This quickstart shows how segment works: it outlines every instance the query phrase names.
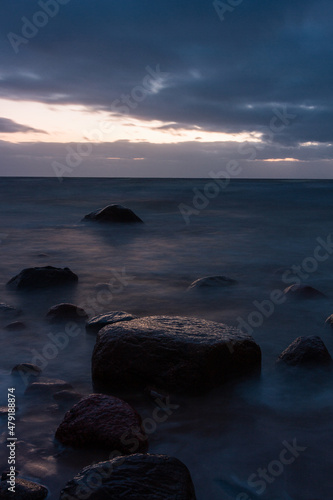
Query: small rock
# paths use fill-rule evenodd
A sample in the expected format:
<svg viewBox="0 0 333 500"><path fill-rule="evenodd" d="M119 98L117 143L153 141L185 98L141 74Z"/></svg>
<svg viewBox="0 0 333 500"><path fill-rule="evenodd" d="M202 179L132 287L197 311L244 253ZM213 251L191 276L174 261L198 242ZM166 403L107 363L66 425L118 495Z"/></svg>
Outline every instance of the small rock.
<svg viewBox="0 0 333 500"><path fill-rule="evenodd" d="M277 360L278 365L309 367L332 366L332 359L322 339L318 336L309 336L307 337L299 337L292 342L279 356Z"/></svg>
<svg viewBox="0 0 333 500"><path fill-rule="evenodd" d="M61 303L50 308L46 316L53 323L67 321L85 321L88 317L87 313L81 308L73 304L67 303Z"/></svg>
<svg viewBox="0 0 333 500"><path fill-rule="evenodd" d="M333 329L333 314L331 315L326 319L325 324L331 326Z"/></svg>
<svg viewBox="0 0 333 500"><path fill-rule="evenodd" d="M86 485L90 484L90 497L96 500L114 499L138 500L196 500L195 491L189 470L180 460L163 455L141 454L135 454L125 457L117 457L112 460L95 464L85 468L67 484L60 494L60 500L81 499L83 490L86 496L89 492ZM99 479L94 481L89 481L91 477Z"/></svg>
<svg viewBox="0 0 333 500"><path fill-rule="evenodd" d="M36 289L67 285L75 283L78 281L78 277L68 268L56 268L52 266L42 267L28 268L23 270L17 275L7 282L7 286L18 290L29 289Z"/></svg>
<svg viewBox="0 0 333 500"><path fill-rule="evenodd" d="M83 398L84 397L83 395L72 390L62 390L53 394L53 399L60 402L73 402L71 403L77 402Z"/></svg>
<svg viewBox="0 0 333 500"><path fill-rule="evenodd" d="M0 482L0 496L1 500L42 500L47 497L48 493L48 489L44 486L21 478L16 478L15 483L15 493L8 490L8 482L4 480Z"/></svg>
<svg viewBox="0 0 333 500"><path fill-rule="evenodd" d="M188 290L196 289L209 288L222 288L227 287L233 285L237 283L237 281L227 277L223 276L208 276L210 277L205 277L198 279L191 284L188 288Z"/></svg>
<svg viewBox="0 0 333 500"><path fill-rule="evenodd" d="M299 299L309 299L324 298L325 296L323 293L312 287L308 285L296 284L294 284L284 289L284 293L289 296L292 297Z"/></svg>
<svg viewBox="0 0 333 500"><path fill-rule="evenodd" d="M144 223L132 210L117 204L113 204L104 208L86 215L83 220L89 220L101 222L114 223Z"/></svg>
<svg viewBox="0 0 333 500"><path fill-rule="evenodd" d="M107 313L98 315L90 319L86 324L86 330L87 332L96 334L100 330L104 327L108 325L123 321L129 321L137 318L137 317L129 313L121 311L114 311Z"/></svg>
<svg viewBox="0 0 333 500"><path fill-rule="evenodd" d="M21 376L21 377L25 383L28 383L40 376L42 370L36 365L28 363L23 363L16 365L12 370L12 375L17 375Z"/></svg>
<svg viewBox="0 0 333 500"><path fill-rule="evenodd" d="M41 395L50 396L59 391L68 389L71 390L73 389L72 385L62 380L56 379L52 379L41 377L38 382L34 382L30 385L29 385L25 391L25 394L30 395L36 394Z"/></svg>
<svg viewBox="0 0 333 500"><path fill-rule="evenodd" d="M26 324L22 322L18 321L15 321L5 326L4 329L8 330L9 331L21 331L25 329L26 329Z"/></svg>
<svg viewBox="0 0 333 500"><path fill-rule="evenodd" d="M75 405L71 410L67 412L62 423L58 427L55 437L61 444L75 448L102 448L110 450L117 450L123 454L127 454L135 452L146 452L148 448L147 438L141 426L141 418L137 412L128 404L120 399L114 397L101 394L93 394L83 399Z"/></svg>
<svg viewBox="0 0 333 500"><path fill-rule="evenodd" d="M15 307L8 305L4 303L0 303L0 314L4 316L15 317L20 315L21 313L21 311L16 309Z"/></svg>

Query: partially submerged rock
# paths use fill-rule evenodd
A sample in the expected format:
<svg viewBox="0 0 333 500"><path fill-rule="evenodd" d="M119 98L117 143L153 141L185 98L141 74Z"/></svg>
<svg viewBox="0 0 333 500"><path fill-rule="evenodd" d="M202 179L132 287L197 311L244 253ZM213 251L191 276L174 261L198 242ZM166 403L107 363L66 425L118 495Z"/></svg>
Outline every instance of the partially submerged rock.
<svg viewBox="0 0 333 500"><path fill-rule="evenodd" d="M85 310L73 304L69 303L60 303L50 308L46 316L49 320L49 321L53 323L67 321L85 321L89 317Z"/></svg>
<svg viewBox="0 0 333 500"><path fill-rule="evenodd" d="M48 489L44 486L21 478L15 478L15 493L8 490L9 484L4 480L0 482L0 496L1 500L43 500L47 497L48 493Z"/></svg>
<svg viewBox="0 0 333 500"><path fill-rule="evenodd" d="M40 377L37 381L30 384L25 391L25 394L32 395L36 394L46 396L52 396L53 394L62 390L71 390L73 389L72 385L67 382L63 380Z"/></svg>
<svg viewBox="0 0 333 500"><path fill-rule="evenodd" d="M185 393L201 393L239 376L260 371L261 363L261 350L252 337L239 331L238 329L222 324L195 318L152 316L114 324L100 330L92 356L92 377L95 390L101 392L113 392L126 389L138 389L142 391L148 386L172 392Z"/></svg>
<svg viewBox="0 0 333 500"><path fill-rule="evenodd" d="M135 454L125 457L118 457L111 460L86 467L68 483L61 493L60 500L88 498L92 500L103 500L107 499L121 500L196 500L195 491L189 470L180 460L163 455ZM96 481L88 481L93 477Z"/></svg>
<svg viewBox="0 0 333 500"><path fill-rule="evenodd" d="M112 204L104 208L86 215L83 220L88 220L101 222L112 223L143 223L143 221L131 210L121 205L117 204Z"/></svg>
<svg viewBox="0 0 333 500"><path fill-rule="evenodd" d="M0 303L0 312L1 316L8 318L13 318L20 315L21 313L21 311L12 306L9 305L4 303Z"/></svg>
<svg viewBox="0 0 333 500"><path fill-rule="evenodd" d="M65 267L64 269L51 266L47 266L45 267L41 267L27 268L23 270L17 275L7 282L7 286L18 290L29 289L36 289L67 285L76 283L78 279L77 275L72 272L69 268Z"/></svg>
<svg viewBox="0 0 333 500"><path fill-rule="evenodd" d="M137 317L129 313L122 311L113 311L108 313L102 314L95 316L89 320L86 324L86 328L87 332L96 334L100 330L104 327L118 322L125 321L129 321L137 318Z"/></svg>
<svg viewBox="0 0 333 500"><path fill-rule="evenodd" d="M318 336L310 336L306 337L299 337L292 342L279 356L277 360L278 366L301 367L326 367L332 365L332 359L322 339Z"/></svg>
<svg viewBox="0 0 333 500"><path fill-rule="evenodd" d="M28 384L32 381L36 380L40 375L42 371L38 366L30 363L22 363L13 367L12 371L12 375L20 376L25 383Z"/></svg>
<svg viewBox="0 0 333 500"><path fill-rule="evenodd" d="M129 404L122 400L114 397L101 394L93 394L86 397L76 404L71 410L67 412L62 423L58 427L55 437L61 444L75 448L102 448L110 450L117 450L123 454L127 454L135 452L146 452L148 448L147 438L141 426L141 417Z"/></svg>
<svg viewBox="0 0 333 500"><path fill-rule="evenodd" d="M195 280L188 288L188 290L198 289L202 290L203 289L218 288L222 288L226 287L231 286L237 283L237 281L227 277L223 276L207 276L209 277L205 277Z"/></svg>
<svg viewBox="0 0 333 500"><path fill-rule="evenodd" d="M9 323L3 328L9 331L21 331L25 329L26 329L26 324L22 322L18 321L14 321L16 322Z"/></svg>
<svg viewBox="0 0 333 500"><path fill-rule="evenodd" d="M318 290L308 285L300 284L294 284L284 289L284 293L290 297L292 297L298 299L312 299L325 298L324 294Z"/></svg>

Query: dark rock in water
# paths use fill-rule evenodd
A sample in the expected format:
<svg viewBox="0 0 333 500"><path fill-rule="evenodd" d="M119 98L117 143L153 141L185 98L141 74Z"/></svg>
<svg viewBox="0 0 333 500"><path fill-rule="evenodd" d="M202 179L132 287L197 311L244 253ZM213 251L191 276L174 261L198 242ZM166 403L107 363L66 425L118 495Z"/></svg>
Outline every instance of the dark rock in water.
<svg viewBox="0 0 333 500"><path fill-rule="evenodd" d="M148 448L147 438L141 426L141 418L137 412L128 404L120 399L114 397L101 394L93 394L83 399L79 402L69 411L66 414L63 421L58 428L55 436L58 441L64 445L76 448L101 448L111 450L117 450L123 454L129 454L135 452L146 452Z"/></svg>
<svg viewBox="0 0 333 500"><path fill-rule="evenodd" d="M333 314L331 315L326 319L325 324L331 326L333 329Z"/></svg>
<svg viewBox="0 0 333 500"><path fill-rule="evenodd" d="M13 318L21 314L21 311L16 309L16 308L11 306L4 303L0 303L0 314L5 317L8 317Z"/></svg>
<svg viewBox="0 0 333 500"><path fill-rule="evenodd" d="M85 321L89 317L82 307L81 308L73 304L67 303L61 303L50 308L46 316L53 323L67 321Z"/></svg>
<svg viewBox="0 0 333 500"><path fill-rule="evenodd" d="M67 285L75 283L78 281L78 277L68 268L56 268L52 266L42 267L28 268L23 270L17 275L10 280L7 284L7 286L18 290L25 289L36 289Z"/></svg>
<svg viewBox="0 0 333 500"><path fill-rule="evenodd" d="M105 327L98 334L92 358L92 377L95 390L102 392L114 392L126 389L135 389L144 390L148 386L167 391L182 393L201 393L239 376L260 371L261 363L261 350L252 337L224 324L193 318L158 316L152 316L119 323Z"/></svg>
<svg viewBox="0 0 333 500"><path fill-rule="evenodd" d="M332 366L332 359L325 345L319 336L309 336L307 337L299 337L292 342L280 355L277 360L277 365L284 366L317 367Z"/></svg>
<svg viewBox="0 0 333 500"><path fill-rule="evenodd" d="M299 299L307 299L324 298L325 296L323 293L312 287L308 285L296 284L294 284L284 289L284 293L291 297L293 297Z"/></svg>
<svg viewBox="0 0 333 500"><path fill-rule="evenodd" d="M62 390L53 394L53 399L60 402L70 402L74 403L79 401L80 400L84 397L83 395L72 390Z"/></svg>
<svg viewBox="0 0 333 500"><path fill-rule="evenodd" d="M86 215L83 220L89 220L101 222L114 223L144 223L132 210L117 204L113 204L104 208Z"/></svg>
<svg viewBox="0 0 333 500"><path fill-rule="evenodd" d="M141 454L135 454L125 457L117 457L112 460L95 464L85 468L67 484L60 494L60 500L79 499L88 497L92 500L103 500L107 499L118 500L196 500L195 492L190 473L186 466L178 459L163 455ZM89 483L91 477L100 479ZM90 484L90 489L86 484Z"/></svg>
<svg viewBox="0 0 333 500"><path fill-rule="evenodd" d="M9 324L4 327L6 330L13 331L20 331L26 329L26 327L25 323L17 321L16 321Z"/></svg>
<svg viewBox="0 0 333 500"><path fill-rule="evenodd" d="M123 321L129 321L137 318L137 317L129 313L121 311L115 311L107 313L98 315L92 318L87 322L86 327L87 332L92 333L96 333L104 327L108 325Z"/></svg>
<svg viewBox="0 0 333 500"><path fill-rule="evenodd" d="M0 496L1 500L42 500L47 497L48 493L48 489L44 486L21 478L15 478L15 493L8 490L9 484L4 480L0 482Z"/></svg>
<svg viewBox="0 0 333 500"><path fill-rule="evenodd" d="M191 284L188 288L188 290L196 289L211 288L220 288L227 287L233 285L237 283L237 281L227 277L223 276L208 276L210 277L205 277L198 279Z"/></svg>
<svg viewBox="0 0 333 500"><path fill-rule="evenodd" d="M51 379L42 377L36 382L34 382L30 385L29 385L25 391L25 394L30 395L35 395L33 394L39 395L52 396L53 394L62 390L67 390L67 389L71 390L73 389L72 385L62 380L56 379Z"/></svg>
<svg viewBox="0 0 333 500"><path fill-rule="evenodd" d="M42 371L38 366L33 364L27 363L23 363L16 365L12 370L12 375L19 375L26 384L30 383L32 380L36 380L37 377L39 377Z"/></svg>

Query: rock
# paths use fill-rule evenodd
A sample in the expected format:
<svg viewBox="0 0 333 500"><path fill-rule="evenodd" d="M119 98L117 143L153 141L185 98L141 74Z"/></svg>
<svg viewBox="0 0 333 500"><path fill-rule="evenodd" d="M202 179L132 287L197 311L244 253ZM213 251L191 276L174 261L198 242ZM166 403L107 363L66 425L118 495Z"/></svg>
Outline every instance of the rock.
<svg viewBox="0 0 333 500"><path fill-rule="evenodd" d="M233 285L237 283L237 281L227 277L223 276L208 276L210 277L205 277L198 279L191 284L188 288L188 290L196 289L209 288L222 288L227 287Z"/></svg>
<svg viewBox="0 0 333 500"><path fill-rule="evenodd" d="M42 377L36 382L34 382L30 385L29 385L25 391L25 394L30 395L36 394L41 395L50 396L53 394L62 390L67 390L67 389L71 390L73 389L72 385L62 380L56 379L51 379Z"/></svg>
<svg viewBox="0 0 333 500"><path fill-rule="evenodd" d="M117 204L113 204L104 208L86 215L83 220L89 220L101 222L112 223L144 223L132 210Z"/></svg>
<svg viewBox="0 0 333 500"><path fill-rule="evenodd" d="M310 336L306 337L299 337L292 342L279 356L277 360L277 364L283 366L291 366L310 367L330 366L332 363L332 359L325 345L319 336Z"/></svg>
<svg viewBox="0 0 333 500"><path fill-rule="evenodd" d="M308 285L296 284L294 284L284 289L284 293L289 296L292 297L299 299L307 299L324 298L325 296L323 293L312 287Z"/></svg>
<svg viewBox="0 0 333 500"><path fill-rule="evenodd" d="M8 407L6 406L0 406L0 416L4 416L8 415Z"/></svg>
<svg viewBox="0 0 333 500"><path fill-rule="evenodd" d="M4 303L0 303L0 313L2 316L11 317L15 317L21 314L21 311L16 309L15 307L8 305Z"/></svg>
<svg viewBox="0 0 333 500"><path fill-rule="evenodd" d="M73 402L71 403L77 402L83 398L84 397L83 395L72 390L62 390L53 394L53 399L60 402Z"/></svg>
<svg viewBox="0 0 333 500"><path fill-rule="evenodd" d="M18 290L27 289L36 289L67 285L75 283L78 281L78 277L67 267L63 269L50 266L29 268L23 270L17 275L7 282L7 286Z"/></svg>
<svg viewBox="0 0 333 500"><path fill-rule="evenodd" d="M144 391L147 386L166 391L182 393L201 393L220 385L229 379L259 371L261 364L261 350L252 337L224 324L193 318L158 316L152 316L119 323L104 327L98 334L92 358L92 377L95 390L101 392L114 392L125 389L137 389Z"/></svg>
<svg viewBox="0 0 333 500"><path fill-rule="evenodd" d="M81 308L73 304L67 303L61 303L50 308L46 316L53 323L67 321L72 321L76 322L81 321L85 321L89 317L82 307Z"/></svg>
<svg viewBox="0 0 333 500"><path fill-rule="evenodd" d="M16 321L9 324L8 324L3 328L9 331L20 331L26 329L26 327L25 323L18 321Z"/></svg>
<svg viewBox="0 0 333 500"><path fill-rule="evenodd" d="M121 311L113 311L108 313L95 316L90 320L86 324L86 330L87 332L96 334L100 330L104 327L108 325L123 321L129 321L137 318L137 317L129 313Z"/></svg>
<svg viewBox="0 0 333 500"><path fill-rule="evenodd" d="M79 499L88 497L92 500L103 500L107 499L120 500L196 500L194 488L189 470L182 462L175 458L163 455L141 454L135 454L125 457L117 457L112 460L95 464L85 468L67 484L60 494L60 500ZM95 481L88 481L93 477Z"/></svg>
<svg viewBox="0 0 333 500"><path fill-rule="evenodd" d="M93 394L86 397L79 402L69 411L66 414L63 421L57 429L55 437L61 444L75 448L101 448L111 450L117 450L123 454L128 454L132 452L146 452L148 448L147 438L141 426L141 418L137 412L128 404L120 399L114 397L101 394Z"/></svg>
<svg viewBox="0 0 333 500"><path fill-rule="evenodd" d="M27 363L23 363L16 365L12 370L12 375L17 375L21 376L21 377L26 384L27 384L38 377L39 377L42 371L38 366L33 364Z"/></svg>
<svg viewBox="0 0 333 500"><path fill-rule="evenodd" d="M333 329L333 314L331 315L326 319L325 324L332 327Z"/></svg>
<svg viewBox="0 0 333 500"><path fill-rule="evenodd" d="M44 486L21 478L15 478L15 493L8 490L9 484L4 480L0 482L0 496L1 500L42 500L47 497L48 493L48 489Z"/></svg>
<svg viewBox="0 0 333 500"><path fill-rule="evenodd" d="M4 471L3 470L1 477L1 481L7 481L9 473L10 472L9 469ZM19 473L15 468L15 473L16 477L17 477Z"/></svg>

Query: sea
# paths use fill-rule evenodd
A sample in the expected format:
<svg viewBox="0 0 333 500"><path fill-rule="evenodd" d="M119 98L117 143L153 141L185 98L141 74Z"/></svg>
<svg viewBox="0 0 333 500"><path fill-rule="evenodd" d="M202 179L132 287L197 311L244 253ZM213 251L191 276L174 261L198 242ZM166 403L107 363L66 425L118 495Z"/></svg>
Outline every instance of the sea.
<svg viewBox="0 0 333 500"><path fill-rule="evenodd" d="M47 485L50 500L56 500L65 484L85 466L107 458L104 452L86 452L61 449L54 439L55 431L72 403L60 403L51 398L24 394L25 384L10 374L17 363L34 362L43 368L43 376L65 380L83 395L92 393L91 358L96 337L82 330L57 346L55 340L62 327L47 322L46 315L50 307L61 302L71 302L84 308L91 317L108 311L125 311L139 316L162 315L196 317L238 327L252 335L262 349L262 371L259 379L241 380L196 397L169 395L173 409L164 422L151 422L155 403L146 396L132 396L129 401L149 423L149 452L173 456L181 460L190 470L198 500L332 500L333 440L333 375L315 370L281 375L276 368L276 359L283 350L299 336L319 335L333 356L333 329L324 323L333 310L333 182L305 180L235 180L221 182L211 179L66 178L61 181L51 178L0 178L0 301L21 310L17 319L0 310L0 406L6 406L8 389L14 387L16 395L16 468L22 477ZM76 287L28 292L7 289L6 283L24 268L47 265L69 268L80 277ZM134 211L145 223L136 225L104 225L81 221L86 214L113 203L123 205ZM293 284L308 284L326 295L322 299L292 300L283 291ZM188 290L195 280L207 276L225 276L238 282L233 286ZM7 416L3 413L0 417L1 430L0 471L8 470ZM15 319L25 323L25 331L9 331L3 327Z"/></svg>

